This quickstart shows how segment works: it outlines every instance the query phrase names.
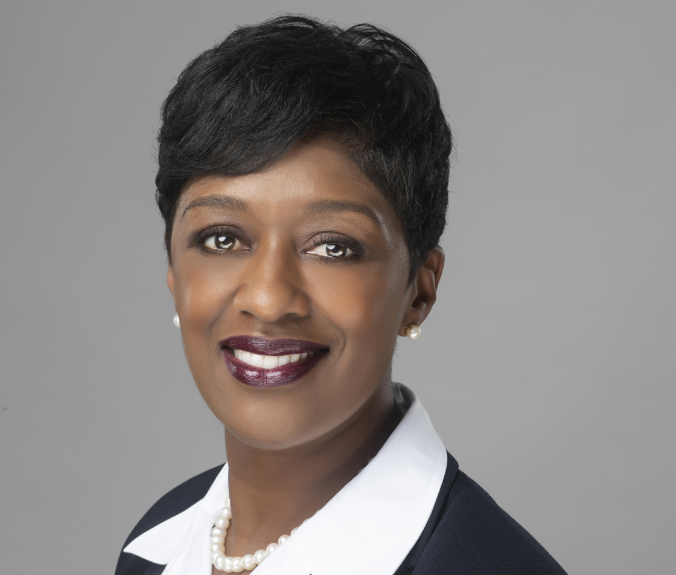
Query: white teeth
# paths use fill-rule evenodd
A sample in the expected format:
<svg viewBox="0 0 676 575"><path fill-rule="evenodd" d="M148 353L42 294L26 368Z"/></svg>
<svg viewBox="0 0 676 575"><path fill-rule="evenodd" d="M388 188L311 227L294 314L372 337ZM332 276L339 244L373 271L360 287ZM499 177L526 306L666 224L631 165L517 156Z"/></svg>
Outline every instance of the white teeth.
<svg viewBox="0 0 676 575"><path fill-rule="evenodd" d="M247 364L257 367L261 367L265 369L270 369L292 363L305 360L315 356L317 352L311 352L299 354L294 354L279 356L264 356L241 350L233 349L235 357Z"/></svg>

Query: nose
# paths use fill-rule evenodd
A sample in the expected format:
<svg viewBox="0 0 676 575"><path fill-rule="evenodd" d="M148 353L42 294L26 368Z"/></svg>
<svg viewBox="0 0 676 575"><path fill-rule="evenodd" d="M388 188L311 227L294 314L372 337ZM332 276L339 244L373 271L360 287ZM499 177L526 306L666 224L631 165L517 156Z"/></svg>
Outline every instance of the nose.
<svg viewBox="0 0 676 575"><path fill-rule="evenodd" d="M247 266L243 271L243 280L234 297L233 306L238 311L251 314L263 322L272 323L288 318L298 319L310 314L310 301L302 286L301 262L293 249L283 249L278 245L261 243L251 255Z"/></svg>

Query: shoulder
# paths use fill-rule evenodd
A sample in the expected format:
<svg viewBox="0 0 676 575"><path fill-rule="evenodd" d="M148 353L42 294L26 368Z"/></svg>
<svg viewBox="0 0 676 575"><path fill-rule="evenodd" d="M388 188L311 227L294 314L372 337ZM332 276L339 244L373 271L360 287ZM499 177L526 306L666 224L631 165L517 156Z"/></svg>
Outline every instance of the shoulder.
<svg viewBox="0 0 676 575"><path fill-rule="evenodd" d="M132 541L147 531L184 511L205 497L207 492L224 466L220 465L195 476L171 490L159 499L143 516L128 536L122 548L124 548ZM148 561L121 551L115 575L132 575L161 572L153 569L154 565Z"/></svg>
<svg viewBox="0 0 676 575"><path fill-rule="evenodd" d="M482 570L477 573L499 573L519 575L536 574L562 575L566 573L551 556L530 534L498 505L481 487L464 473L459 471L451 488L440 522L430 543L435 560L446 558L452 559L458 573L473 565L482 565Z"/></svg>
<svg viewBox="0 0 676 575"><path fill-rule="evenodd" d="M420 540L411 552L398 574L433 575L451 573L455 574L492 575L566 575L564 571L546 550L520 525L510 516L475 482L465 474L457 469L457 462L449 455L448 469L434 510Z"/></svg>
<svg viewBox="0 0 676 575"><path fill-rule="evenodd" d="M448 500L438 532L438 538L436 542L442 555L448 547L448 541L452 539L459 544L453 547L463 548L466 552L456 553L455 560L460 565L472 563L482 564L486 573L501 573L518 575L539 574L565 575L564 570L534 537L501 508L476 482L460 471L450 491ZM469 548L473 553L466 553Z"/></svg>

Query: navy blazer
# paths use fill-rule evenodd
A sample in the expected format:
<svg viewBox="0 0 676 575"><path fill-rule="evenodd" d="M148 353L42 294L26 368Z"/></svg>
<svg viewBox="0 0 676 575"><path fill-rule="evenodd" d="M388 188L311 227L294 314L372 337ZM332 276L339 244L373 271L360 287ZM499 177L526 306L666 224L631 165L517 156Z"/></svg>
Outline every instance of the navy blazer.
<svg viewBox="0 0 676 575"><path fill-rule="evenodd" d="M448 466L434 508L420 537L394 575L566 575L564 570L530 534L497 505L485 491L459 469L457 461L448 453ZM124 547L141 534L192 506L204 497L223 466L219 466L194 477L167 493L150 509L131 532ZM121 552L114 575L160 575L166 566L152 563L135 555Z"/></svg>

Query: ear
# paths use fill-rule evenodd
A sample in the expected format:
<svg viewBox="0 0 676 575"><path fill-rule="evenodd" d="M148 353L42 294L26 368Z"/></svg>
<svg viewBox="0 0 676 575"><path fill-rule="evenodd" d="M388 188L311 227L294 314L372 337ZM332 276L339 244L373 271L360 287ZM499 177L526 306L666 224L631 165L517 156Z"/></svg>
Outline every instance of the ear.
<svg viewBox="0 0 676 575"><path fill-rule="evenodd" d="M170 291L175 303L174 290L174 280L173 271L170 256L168 252L168 262L167 281L167 285ZM165 247L166 245L166 234L165 232L164 237Z"/></svg>
<svg viewBox="0 0 676 575"><path fill-rule="evenodd" d="M174 279L173 270L171 265L168 266L167 277L167 285L169 289L172 294L172 299L173 297L175 302L174 291Z"/></svg>
<svg viewBox="0 0 676 575"><path fill-rule="evenodd" d="M427 259L420 268L413 282L410 304L404 315L402 323L399 331L399 335L406 336L406 327L412 323L420 325L428 315L437 298L437 290L444 266L445 260L445 255L441 247L437 246L430 251Z"/></svg>

